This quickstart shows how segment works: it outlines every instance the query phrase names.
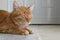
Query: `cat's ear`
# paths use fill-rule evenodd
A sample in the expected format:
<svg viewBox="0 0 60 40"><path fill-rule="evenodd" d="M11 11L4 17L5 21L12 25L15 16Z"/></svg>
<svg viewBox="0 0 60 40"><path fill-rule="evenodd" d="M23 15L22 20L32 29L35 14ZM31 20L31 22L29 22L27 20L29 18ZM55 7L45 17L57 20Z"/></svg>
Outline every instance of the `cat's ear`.
<svg viewBox="0 0 60 40"><path fill-rule="evenodd" d="M34 5L30 6L27 8L30 9L32 11L34 7Z"/></svg>
<svg viewBox="0 0 60 40"><path fill-rule="evenodd" d="M16 0L14 0L13 3L13 10L16 10L19 6L19 5Z"/></svg>

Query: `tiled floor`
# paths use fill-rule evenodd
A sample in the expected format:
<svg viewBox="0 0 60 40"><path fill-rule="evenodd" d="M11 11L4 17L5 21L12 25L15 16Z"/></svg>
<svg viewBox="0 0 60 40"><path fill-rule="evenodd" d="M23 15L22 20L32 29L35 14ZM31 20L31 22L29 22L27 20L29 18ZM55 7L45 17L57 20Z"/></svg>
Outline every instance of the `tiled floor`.
<svg viewBox="0 0 60 40"><path fill-rule="evenodd" d="M60 40L60 25L33 25L29 26L34 30L39 32L37 33L39 33L42 40Z"/></svg>

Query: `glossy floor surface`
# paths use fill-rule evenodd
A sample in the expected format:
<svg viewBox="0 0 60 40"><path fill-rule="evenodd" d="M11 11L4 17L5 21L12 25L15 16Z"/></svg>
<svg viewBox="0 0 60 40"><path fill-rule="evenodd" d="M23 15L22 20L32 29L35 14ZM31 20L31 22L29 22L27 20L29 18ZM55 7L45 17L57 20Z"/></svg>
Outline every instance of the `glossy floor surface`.
<svg viewBox="0 0 60 40"><path fill-rule="evenodd" d="M38 32L39 33L42 40L60 40L60 25L30 25L31 29L32 29Z"/></svg>

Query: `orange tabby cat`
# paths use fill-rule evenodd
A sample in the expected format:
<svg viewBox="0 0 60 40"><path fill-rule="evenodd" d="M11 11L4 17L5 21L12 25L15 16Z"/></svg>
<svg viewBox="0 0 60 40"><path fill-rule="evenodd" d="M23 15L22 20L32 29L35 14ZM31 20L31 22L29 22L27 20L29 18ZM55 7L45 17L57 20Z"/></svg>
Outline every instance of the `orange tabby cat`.
<svg viewBox="0 0 60 40"><path fill-rule="evenodd" d="M32 12L31 14L32 9L31 11L32 7L29 7L19 6L16 1L14 1L13 6L13 10L10 14L8 11L0 10L0 32L6 33L19 34L23 34L23 35L27 34L31 34L32 32L33 31L29 29L28 26L30 24L32 17Z"/></svg>

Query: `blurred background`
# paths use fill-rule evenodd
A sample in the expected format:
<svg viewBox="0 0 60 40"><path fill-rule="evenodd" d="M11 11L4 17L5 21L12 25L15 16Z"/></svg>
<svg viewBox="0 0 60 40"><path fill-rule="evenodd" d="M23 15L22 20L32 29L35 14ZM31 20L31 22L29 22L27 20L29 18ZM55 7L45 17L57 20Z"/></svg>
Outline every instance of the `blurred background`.
<svg viewBox="0 0 60 40"><path fill-rule="evenodd" d="M34 30L38 31L38 32L40 35L42 39L43 40L60 40L60 25L35 25L38 24L60 24L60 0L17 0L20 5L27 6L34 5L34 8L32 12L33 16L32 23L30 24L36 24L34 25L29 26ZM10 13L12 10L12 6L13 0L0 0L0 9L8 10Z"/></svg>
<svg viewBox="0 0 60 40"><path fill-rule="evenodd" d="M32 12L33 16L32 23L30 24L60 24L60 0L16 0L21 4L19 5L27 6L34 5L35 6ZM12 10L12 6L13 0L0 0L0 9L2 9L7 10L11 12Z"/></svg>

